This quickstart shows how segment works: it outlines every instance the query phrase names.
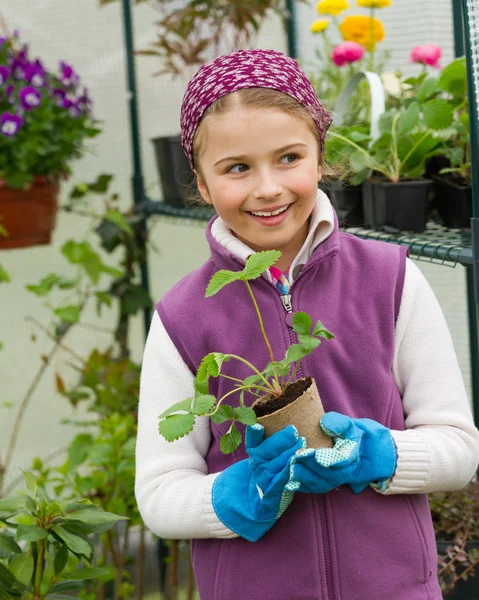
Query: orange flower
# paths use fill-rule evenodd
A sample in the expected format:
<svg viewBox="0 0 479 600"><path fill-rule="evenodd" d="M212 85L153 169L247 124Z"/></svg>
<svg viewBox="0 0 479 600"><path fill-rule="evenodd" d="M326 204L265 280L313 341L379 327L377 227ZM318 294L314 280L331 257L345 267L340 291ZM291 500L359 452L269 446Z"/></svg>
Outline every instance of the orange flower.
<svg viewBox="0 0 479 600"><path fill-rule="evenodd" d="M383 24L379 19L373 18L374 29L374 45L371 37L371 17L367 16L357 15L355 16L349 16L345 17L339 28L341 32L342 36L345 41L353 41L358 43L365 47L369 51L374 49L373 46L384 39L385 35Z"/></svg>

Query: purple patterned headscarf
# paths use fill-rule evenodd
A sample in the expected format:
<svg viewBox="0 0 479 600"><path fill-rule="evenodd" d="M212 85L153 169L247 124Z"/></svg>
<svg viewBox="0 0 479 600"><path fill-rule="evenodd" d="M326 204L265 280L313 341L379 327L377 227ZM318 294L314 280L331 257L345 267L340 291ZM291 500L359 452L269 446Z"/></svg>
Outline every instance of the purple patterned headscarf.
<svg viewBox="0 0 479 600"><path fill-rule="evenodd" d="M183 100L181 110L181 142L190 164L193 169L192 141L199 122L206 109L219 98L240 89L256 87L269 88L285 93L294 98L307 109L314 121L319 132L322 150L324 150L324 141L327 130L332 122L332 118L319 101L313 88L305 73L299 66L296 60L280 52L269 50L256 49L252 50L240 50L219 57L203 65L189 82Z"/></svg>

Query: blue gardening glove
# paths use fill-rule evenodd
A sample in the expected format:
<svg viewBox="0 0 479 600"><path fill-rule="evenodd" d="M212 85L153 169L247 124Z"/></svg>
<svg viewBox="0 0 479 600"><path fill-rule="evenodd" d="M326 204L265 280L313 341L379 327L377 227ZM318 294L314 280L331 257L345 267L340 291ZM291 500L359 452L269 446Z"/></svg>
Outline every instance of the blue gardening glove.
<svg viewBox="0 0 479 600"><path fill-rule="evenodd" d="M246 428L245 444L249 457L228 467L215 479L212 490L212 501L215 512L224 525L242 537L253 542L261 538L272 526L285 510L293 498L293 492L284 489L290 478L290 462L296 451L305 446L304 438L300 437L294 426L289 426L275 433L264 441L264 427L258 424Z"/></svg>
<svg viewBox="0 0 479 600"><path fill-rule="evenodd" d="M389 429L373 420L367 419L353 419L345 415L330 411L322 417L320 425L324 432L335 439L333 448L308 449L298 453L293 460L291 480L287 488L292 489L299 483L298 491L305 491L323 493L343 484L349 484L354 493L358 494L373 482L381 490L385 489L385 483L395 472L397 461L396 449Z"/></svg>

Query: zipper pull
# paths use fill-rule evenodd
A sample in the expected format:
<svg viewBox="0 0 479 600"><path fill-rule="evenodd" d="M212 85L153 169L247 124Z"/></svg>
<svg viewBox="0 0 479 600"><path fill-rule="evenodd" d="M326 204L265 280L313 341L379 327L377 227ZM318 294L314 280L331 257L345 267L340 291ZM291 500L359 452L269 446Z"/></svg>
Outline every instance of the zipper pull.
<svg viewBox="0 0 479 600"><path fill-rule="evenodd" d="M281 295L280 297L282 302L285 309L288 313L292 313L293 311L291 299L291 295Z"/></svg>

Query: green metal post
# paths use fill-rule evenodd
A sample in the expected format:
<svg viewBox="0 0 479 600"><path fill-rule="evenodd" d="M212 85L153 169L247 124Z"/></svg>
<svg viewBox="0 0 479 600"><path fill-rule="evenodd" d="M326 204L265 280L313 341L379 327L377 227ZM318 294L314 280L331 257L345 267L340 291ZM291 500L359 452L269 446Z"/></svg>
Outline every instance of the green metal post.
<svg viewBox="0 0 479 600"><path fill-rule="evenodd" d="M479 250L478 246L479 218L479 169L478 108L475 95L475 86L472 61L472 42L466 20L467 12L467 0L453 0L453 9L456 56L465 54L466 58L468 89L468 100L470 123L470 136L472 183L473 216L471 220L473 257L473 267L467 268L467 295L469 322L469 331L473 409L476 426L479 426L479 320L478 316L479 288L478 278L479 274L478 264Z"/></svg>
<svg viewBox="0 0 479 600"><path fill-rule="evenodd" d="M131 10L131 0L122 0L124 34L126 58L128 93L130 124L131 145L133 164L132 182L134 203L139 205L145 198L144 185L144 181L142 169L139 122L138 114L137 97L133 36L133 24ZM137 241L144 251L144 260L140 266L142 287L148 292L149 288L148 267L145 248L145 243L147 231L146 219L140 224L140 235ZM144 309L144 328L145 336L149 329L151 320L151 313L149 309Z"/></svg>
<svg viewBox="0 0 479 600"><path fill-rule="evenodd" d="M286 31L287 35L288 55L293 58L297 58L296 32L295 27L296 21L295 17L296 13L295 4L295 0L286 0L286 8L289 14L288 18L285 19Z"/></svg>

